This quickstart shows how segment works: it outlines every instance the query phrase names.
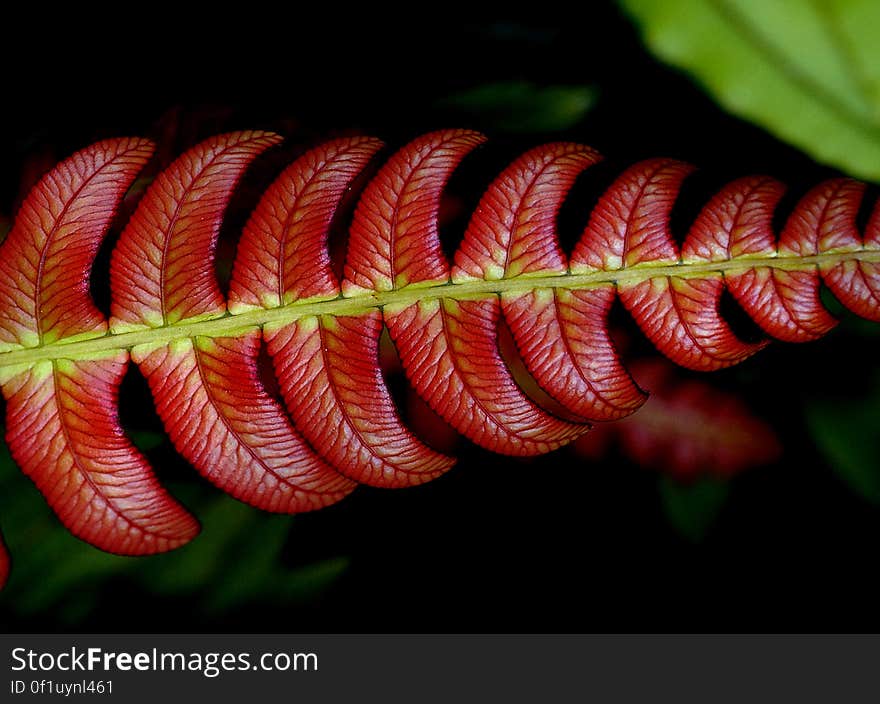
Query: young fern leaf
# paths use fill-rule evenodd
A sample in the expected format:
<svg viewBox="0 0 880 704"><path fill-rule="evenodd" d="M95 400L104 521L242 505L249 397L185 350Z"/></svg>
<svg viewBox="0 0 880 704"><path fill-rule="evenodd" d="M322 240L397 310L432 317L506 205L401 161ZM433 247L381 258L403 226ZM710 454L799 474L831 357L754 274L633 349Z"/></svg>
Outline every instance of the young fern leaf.
<svg viewBox="0 0 880 704"><path fill-rule="evenodd" d="M835 324L818 299L821 280L851 311L880 321L880 208L875 208L863 236L855 226L864 186L844 178L820 184L800 201L777 241L770 224L783 187L767 177L746 178L729 184L704 207L679 249L669 231L669 215L690 166L669 160L649 160L626 170L601 198L568 262L554 227L559 208L578 175L600 158L588 146L560 143L535 148L508 166L483 195L450 267L440 248L437 220L441 191L460 161L484 139L470 131L450 130L422 136L393 155L366 186L354 215L342 282L333 275L327 245L329 227L341 199L382 145L364 137L335 140L305 153L285 170L263 196L243 232L226 301L213 273L214 250L226 202L253 158L280 141L273 133L241 132L214 137L186 152L154 180L120 238L111 262L112 317L109 326L87 296L90 264L120 198L152 152L144 140L112 140L89 147L53 169L29 195L0 253L0 381L7 404L7 435L13 455L72 532L106 550L135 554L171 549L196 535L197 525L158 485L145 461L120 430L116 406L119 385L130 354L151 386L158 412L176 448L205 477L241 500L270 511L303 512L339 501L359 483L396 488L425 482L447 471L454 461L423 444L400 420L380 372L376 349L383 324L391 334L412 387L455 429L483 447L514 456L548 452L584 434L588 421L622 418L638 408L645 398L622 365L608 333L607 313L617 296L658 350L681 365L700 370L724 368L748 358L766 344L739 341L718 310L725 288L771 337L794 341L816 339ZM498 349L497 328L502 315L532 376L578 422L556 418L518 388ZM262 387L256 361L265 341L286 409Z"/></svg>

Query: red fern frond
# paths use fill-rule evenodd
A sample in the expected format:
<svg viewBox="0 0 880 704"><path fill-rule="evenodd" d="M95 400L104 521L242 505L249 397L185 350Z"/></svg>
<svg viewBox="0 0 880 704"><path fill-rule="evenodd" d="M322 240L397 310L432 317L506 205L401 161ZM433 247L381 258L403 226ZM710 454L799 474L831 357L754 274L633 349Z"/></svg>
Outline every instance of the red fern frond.
<svg viewBox="0 0 880 704"><path fill-rule="evenodd" d="M670 160L650 160L629 168L601 197L569 260L560 247L556 221L562 203L579 175L600 157L582 145L558 143L532 149L505 169L480 200L451 266L440 247L437 220L442 190L459 163L485 139L476 132L449 130L423 136L392 155L365 187L353 217L342 282L334 276L327 245L330 225L347 190L381 148L380 141L361 137L336 140L308 151L287 168L267 190L244 229L226 301L214 276L213 259L223 212L237 183L256 156L280 141L273 133L241 132L215 137L187 151L153 181L118 241L111 264L110 326L88 297L90 266L117 205L153 149L143 140L112 140L89 147L53 169L29 195L0 253L0 381L7 404L7 435L13 455L72 532L106 550L135 554L171 549L196 535L196 522L166 494L120 428L117 409L118 387L130 355L149 383L160 416L176 449L204 476L237 498L270 511L295 512L321 508L342 498L359 483L398 488L428 481L449 470L454 460L424 445L401 421L382 376L377 358L380 333L387 326L412 387L448 423L480 446L509 455L531 455L550 451L584 434L588 421L622 418L646 399L622 365L609 335L607 315L617 297L662 354L697 371L717 369L744 361L768 342L742 342L718 311L726 289L769 336L793 342L816 339L836 323L818 299L822 281L850 310L880 321L880 208L875 208L863 235L855 226L864 186L842 178L823 183L803 197L777 239L770 224L783 187L765 176L734 181L709 201L679 247L669 231L670 214L690 166ZM499 349L498 328L503 317L534 380L578 421L555 417L519 388ZM284 406L262 386L257 358L264 342L271 356Z"/></svg>

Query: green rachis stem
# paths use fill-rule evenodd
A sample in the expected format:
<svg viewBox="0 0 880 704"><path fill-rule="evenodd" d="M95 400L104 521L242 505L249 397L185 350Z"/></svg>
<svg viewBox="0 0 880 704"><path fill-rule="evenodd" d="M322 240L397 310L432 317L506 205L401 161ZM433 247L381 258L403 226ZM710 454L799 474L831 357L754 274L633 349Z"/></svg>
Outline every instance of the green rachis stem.
<svg viewBox="0 0 880 704"><path fill-rule="evenodd" d="M640 264L612 271L595 271L579 274L552 274L523 276L486 281L478 280L423 286L413 286L395 290L322 300L295 301L281 307L253 309L208 319L189 319L159 327L107 334L88 339L69 338L34 347L15 349L0 353L0 370L29 365L42 360L95 358L140 345L161 345L192 337L225 337L239 335L242 330L267 325L281 326L303 317L316 315L349 316L389 305L402 306L430 299L445 298L460 300L494 294L514 294L540 288L587 289L609 284L636 284L655 277L709 278L759 267L767 267L784 271L824 269L849 261L872 263L880 263L880 250L864 249L858 251L836 252L810 256L743 257L726 261Z"/></svg>

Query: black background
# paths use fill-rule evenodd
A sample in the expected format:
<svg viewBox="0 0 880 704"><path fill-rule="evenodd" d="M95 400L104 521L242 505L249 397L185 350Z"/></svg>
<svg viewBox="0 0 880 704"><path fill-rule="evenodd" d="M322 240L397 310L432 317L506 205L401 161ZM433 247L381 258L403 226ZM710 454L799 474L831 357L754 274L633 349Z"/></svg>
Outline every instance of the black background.
<svg viewBox="0 0 880 704"><path fill-rule="evenodd" d="M337 506L296 519L284 557L292 565L330 554L350 554L352 567L319 601L288 610L254 604L209 622L195 620L187 601L158 599L125 582L104 585L100 610L86 626L97 631L507 631L876 630L880 625L877 597L880 579L874 566L880 515L839 481L818 455L797 409L804 388L852 402L851 377L840 383L839 370L876 359L877 346L843 330L807 347L776 345L740 369L714 375L720 385L740 391L777 429L787 450L781 462L738 478L718 523L703 545L689 544L672 531L659 508L656 474L617 457L591 464L561 452L529 462L495 456L466 444L459 446L460 463L447 477L406 492L362 489ZM725 114L687 78L656 63L642 47L634 28L611 6L592 4L581 22L537 10L526 18L414 19L393 27L379 10L371 16L298 19L285 8L253 5L227 13L204 9L199 20L182 22L177 12L146 7L133 18L53 22L52 28L10 27L2 93L4 125L0 139L0 211L10 212L18 198L22 169L35 152L59 158L100 138L136 133L160 140L172 114L187 127L170 147L172 154L218 131L247 128L275 129L287 136L291 151L349 131L376 134L393 148L426 131L452 125L486 130L478 120L436 106L439 99L463 89L498 80L528 80L540 84L597 84L598 104L578 126L560 135L489 133L490 145L467 162L451 186L470 209L491 177L518 153L545 140L562 138L588 143L608 156L608 164L577 189L561 223L573 241L602 187L624 166L638 159L669 155L703 167L687 186L673 223L688 223L712 191L726 180L761 171L789 183L795 196L833 172L760 130ZM144 383L132 372L123 393L145 418L152 414ZM12 618L9 630L56 630L51 618ZM202 481L169 453L162 473ZM460 235L464 219L447 227L450 242Z"/></svg>

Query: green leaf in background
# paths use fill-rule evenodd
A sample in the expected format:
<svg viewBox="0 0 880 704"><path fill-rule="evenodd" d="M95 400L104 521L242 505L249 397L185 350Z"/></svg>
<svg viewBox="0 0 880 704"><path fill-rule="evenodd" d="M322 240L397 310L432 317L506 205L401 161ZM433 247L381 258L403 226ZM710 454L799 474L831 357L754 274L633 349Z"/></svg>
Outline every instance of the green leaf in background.
<svg viewBox="0 0 880 704"><path fill-rule="evenodd" d="M877 420L880 416L880 375L875 375L873 381L866 385L866 394L860 399L850 399L845 405L832 398L811 398L804 401L804 413L813 438L835 472L856 492L871 502L880 504L880 436L877 432Z"/></svg>
<svg viewBox="0 0 880 704"><path fill-rule="evenodd" d="M561 85L541 86L522 81L506 81L482 85L448 97L439 102L440 107L453 110L472 117L479 117L482 125L488 125L500 131L513 132L551 132L565 130L578 123L594 105L597 93L595 88L588 86L565 86Z"/></svg>
<svg viewBox="0 0 880 704"><path fill-rule="evenodd" d="M667 477L662 477L659 482L659 491L664 511L671 524L680 535L695 544L703 541L726 501L728 496L728 483L724 481L710 480L702 480L688 484L683 484Z"/></svg>
<svg viewBox="0 0 880 704"><path fill-rule="evenodd" d="M760 125L818 160L862 178L880 181L880 2L873 0L670 0L618 0L641 28L646 45L661 59L691 73L726 110Z"/></svg>

